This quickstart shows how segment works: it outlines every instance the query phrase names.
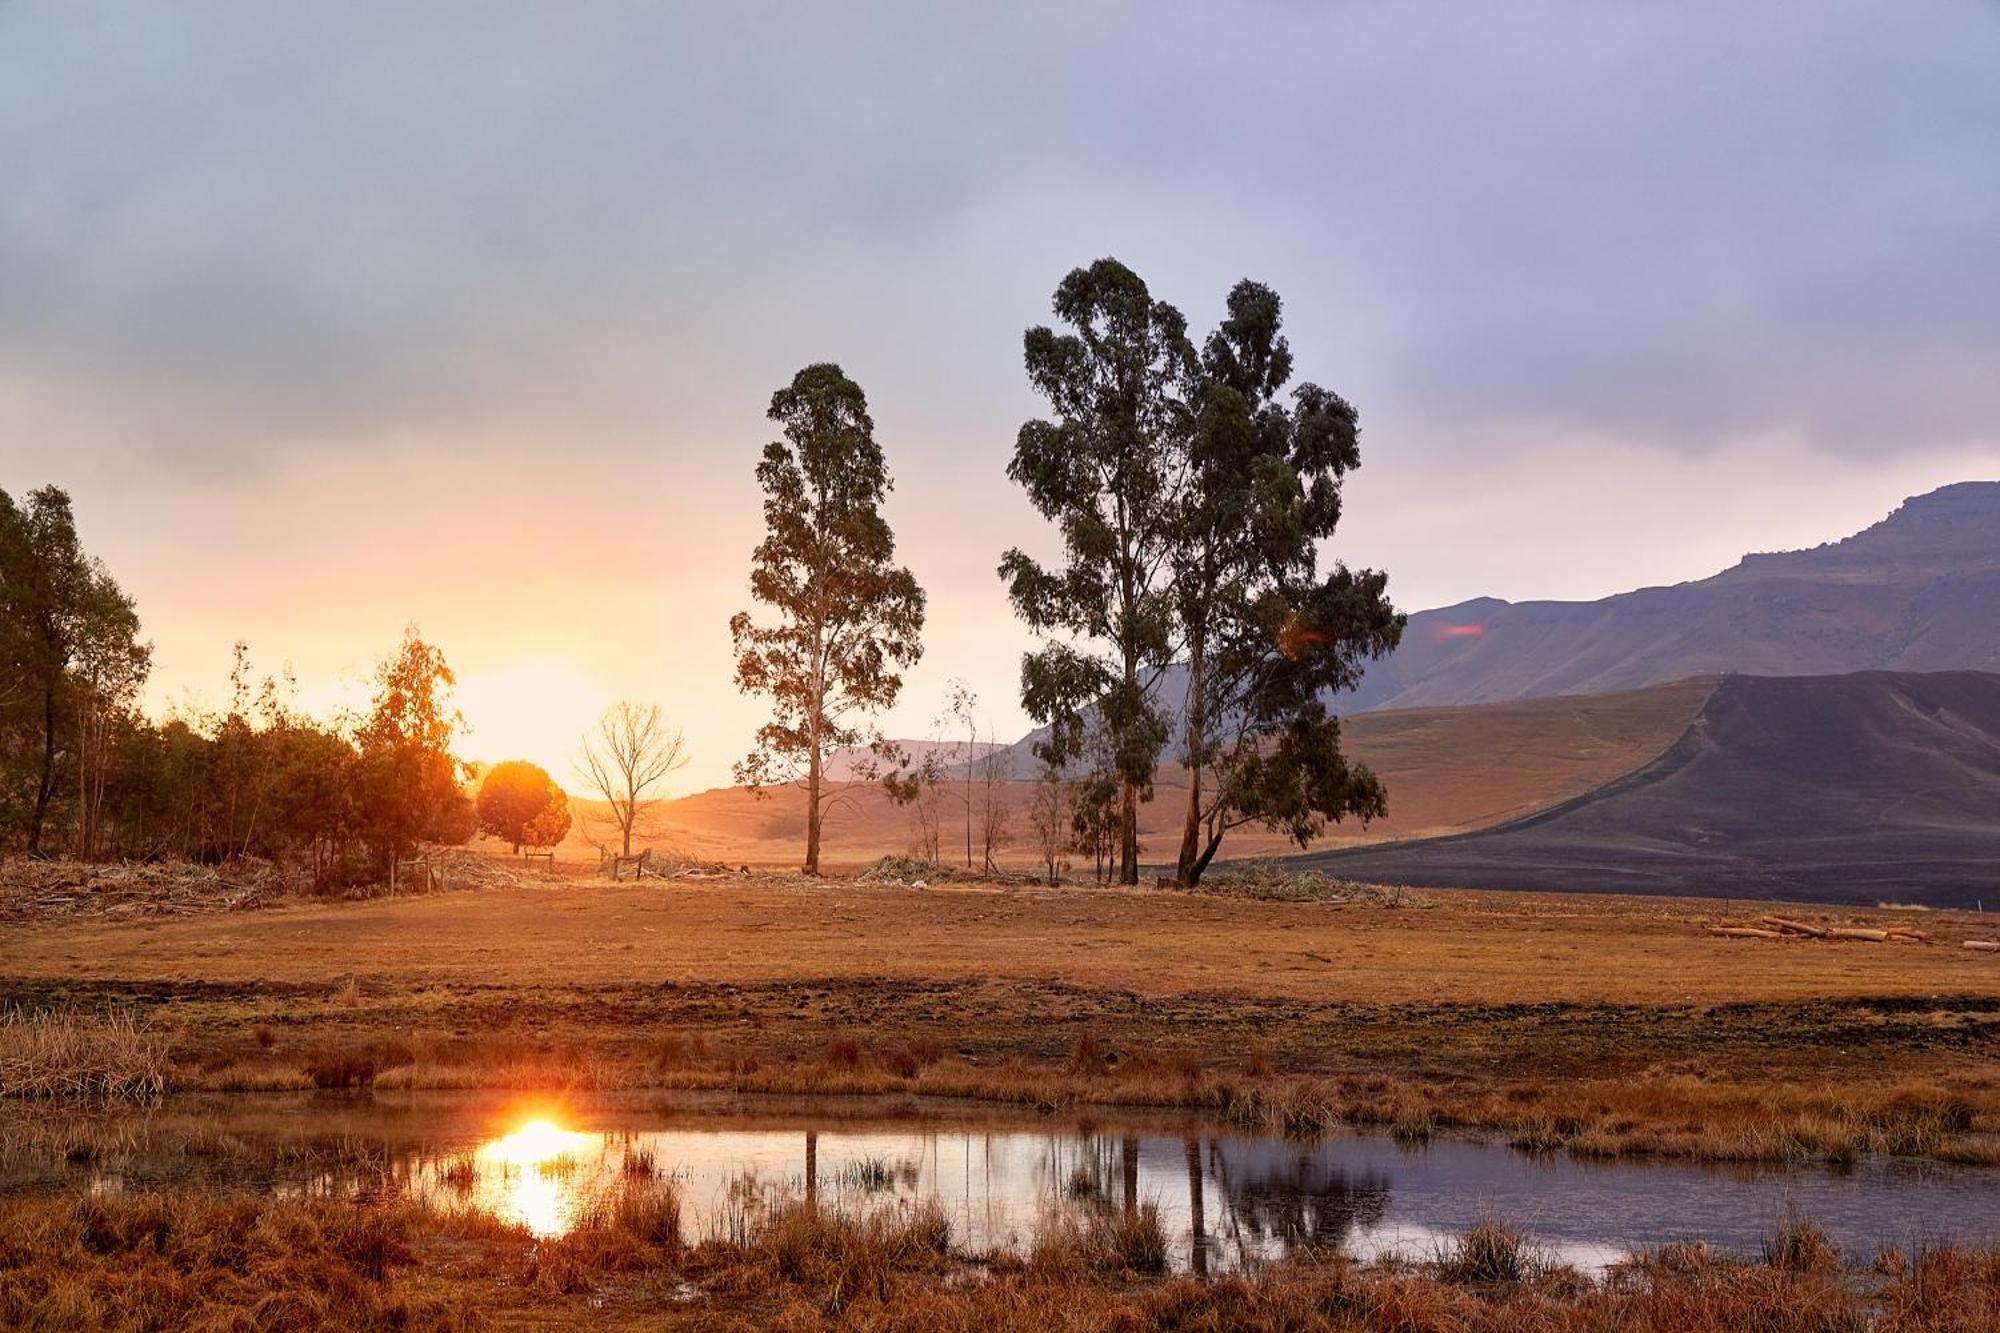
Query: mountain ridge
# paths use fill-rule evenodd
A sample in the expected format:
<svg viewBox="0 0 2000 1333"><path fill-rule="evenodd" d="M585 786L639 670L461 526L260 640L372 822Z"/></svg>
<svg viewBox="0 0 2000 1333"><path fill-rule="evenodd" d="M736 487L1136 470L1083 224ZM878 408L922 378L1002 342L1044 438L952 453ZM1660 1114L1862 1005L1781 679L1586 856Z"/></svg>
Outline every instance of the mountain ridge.
<svg viewBox="0 0 2000 1333"><path fill-rule="evenodd" d="M1952 672L1859 672L1836 676L1725 676L1680 737L1654 760L1567 801L1490 828L1453 836L1315 854L1304 859L1340 875L1387 882L1454 887L1705 894L1868 902L1883 898L1960 906L2000 894L2000 673Z"/></svg>

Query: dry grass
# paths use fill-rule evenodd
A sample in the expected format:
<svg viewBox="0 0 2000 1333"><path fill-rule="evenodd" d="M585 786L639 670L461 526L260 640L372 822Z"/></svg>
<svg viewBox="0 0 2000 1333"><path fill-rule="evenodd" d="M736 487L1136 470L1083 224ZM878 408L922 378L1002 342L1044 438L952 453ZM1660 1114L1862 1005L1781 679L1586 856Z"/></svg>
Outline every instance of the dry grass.
<svg viewBox="0 0 2000 1333"><path fill-rule="evenodd" d="M1211 1281L1162 1276L1144 1241L1084 1231L1046 1236L1026 1260L956 1253L945 1218L933 1210L851 1216L798 1204L776 1210L741 1238L681 1245L673 1193L648 1189L609 1203L567 1236L549 1243L472 1213L328 1202L168 1196L0 1201L0 1326L26 1329L331 1328L443 1330L506 1326L955 1330L1218 1329L1345 1333L1614 1333L1735 1333L1989 1333L2000 1316L2000 1255L1939 1247L1881 1255L1870 1274L1827 1267L1819 1251L1800 1264L1787 1241L1775 1245L1776 1263L1725 1259L1696 1244L1672 1246L1616 1268L1600 1283L1534 1262L1526 1239L1502 1223L1486 1221L1430 1264L1364 1267L1338 1255L1311 1254Z"/></svg>
<svg viewBox="0 0 2000 1333"><path fill-rule="evenodd" d="M128 1010L110 1010L93 1015L62 1009L31 1013L15 1009L0 1015L0 1097L146 1100L159 1096L165 1085L167 1040Z"/></svg>
<svg viewBox="0 0 2000 1333"><path fill-rule="evenodd" d="M10 940L0 990L34 1005L151 1006L156 1024L176 1034L164 1076L173 1088L618 1088L652 1086L830 1094L890 1092L987 1098L1029 1105L1123 1104L1185 1107L1306 1133L1345 1122L1380 1126L1411 1142L1451 1128L1496 1131L1529 1146L1596 1156L1641 1153L1742 1161L1846 1161L1873 1151L1969 1161L2000 1161L2000 1085L1987 1054L2000 1013L2000 970L1954 946L1975 919L1946 911L1926 916L1937 947L1764 950L1751 967L1701 933L1714 902L1434 892L1427 911L1143 890L1049 890L955 882L927 891L749 875L713 882L498 885L472 900L451 894L132 925L68 922L25 928Z"/></svg>

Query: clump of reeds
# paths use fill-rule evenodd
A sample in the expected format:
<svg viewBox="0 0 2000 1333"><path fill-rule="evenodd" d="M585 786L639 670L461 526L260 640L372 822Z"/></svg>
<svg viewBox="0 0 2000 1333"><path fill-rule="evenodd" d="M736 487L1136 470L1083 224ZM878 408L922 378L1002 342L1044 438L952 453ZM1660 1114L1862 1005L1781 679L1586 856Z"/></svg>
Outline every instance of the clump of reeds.
<svg viewBox="0 0 2000 1333"><path fill-rule="evenodd" d="M1525 1232L1487 1214L1442 1250L1437 1259L1436 1269L1440 1277L1450 1282L1495 1284L1524 1282L1546 1266Z"/></svg>
<svg viewBox="0 0 2000 1333"><path fill-rule="evenodd" d="M1798 1215L1790 1212L1782 1216L1772 1234L1765 1238L1762 1247L1763 1260L1768 1267L1784 1272L1800 1274L1818 1274L1837 1273L1843 1269L1842 1257L1838 1248L1822 1228Z"/></svg>
<svg viewBox="0 0 2000 1333"><path fill-rule="evenodd" d="M437 1178L442 1185L461 1193L469 1192L477 1182L478 1169L472 1158L465 1156L457 1156L442 1164L437 1171Z"/></svg>
<svg viewBox="0 0 2000 1333"><path fill-rule="evenodd" d="M899 1273L941 1274L951 1263L952 1227L942 1208L932 1201L908 1211L883 1210L856 1217L808 1203L788 1203L772 1210L739 1242L710 1241L694 1258L718 1289L742 1294L767 1293L774 1289L796 1291L831 1315L838 1315L856 1300L888 1301Z"/></svg>
<svg viewBox="0 0 2000 1333"><path fill-rule="evenodd" d="M419 1210L306 1200L279 1202L242 1196L214 1197L174 1194L141 1194L97 1199L10 1199L0 1214L0 1327L64 1329L293 1328L399 1328L421 1333L461 1329L473 1321L459 1305L405 1276L416 1262L412 1244L423 1220Z"/></svg>
<svg viewBox="0 0 2000 1333"><path fill-rule="evenodd" d="M160 1095L166 1085L166 1039L128 1011L110 1010L96 1015L70 1010L28 1012L11 1008L0 1016L0 1096L90 1099L150 1099Z"/></svg>
<svg viewBox="0 0 2000 1333"><path fill-rule="evenodd" d="M315 1087L322 1089L334 1089L371 1086L382 1068L378 1055L368 1047L325 1046L313 1052L303 1064L302 1071Z"/></svg>
<svg viewBox="0 0 2000 1333"><path fill-rule="evenodd" d="M1029 1260L1029 1269L1042 1275L1073 1278L1113 1273L1155 1274L1166 1271L1169 1249L1156 1205L1146 1204L1135 1208L1077 1214L1061 1213L1046 1219L1037 1233Z"/></svg>
<svg viewBox="0 0 2000 1333"><path fill-rule="evenodd" d="M823 1061L829 1067L844 1070L853 1070L859 1067L861 1054L859 1042L848 1036L838 1036L829 1040L824 1050Z"/></svg>

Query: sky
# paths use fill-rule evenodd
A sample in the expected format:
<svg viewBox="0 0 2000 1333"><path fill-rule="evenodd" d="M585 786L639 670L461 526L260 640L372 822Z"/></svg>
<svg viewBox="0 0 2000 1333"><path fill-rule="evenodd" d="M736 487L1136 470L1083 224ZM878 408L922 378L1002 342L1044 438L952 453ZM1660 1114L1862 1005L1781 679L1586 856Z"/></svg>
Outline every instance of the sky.
<svg viewBox="0 0 2000 1333"><path fill-rule="evenodd" d="M458 672L470 756L532 758L566 781L577 737L615 696L657 700L688 734L682 791L726 782L761 715L732 685L727 619L745 606L769 395L805 363L834 359L865 387L896 485L886 511L930 604L925 651L885 729L927 735L951 677L970 683L996 736L1018 735L1017 660L1028 645L994 571L1008 545L1053 554L1051 535L1004 476L1017 428L1040 409L1022 374L1021 339L1070 267L1116 255L1204 331L1242 276L1279 290L1299 371L1360 408L1364 457L1328 557L1387 570L1396 603L1412 611L1477 596L1583 598L1713 574L1745 553L1837 539L1935 485L2000 475L2000 12L1993 0L1547 3L500 4L0 1L0 488L67 487L87 541L135 598L155 652L152 709L219 701L236 639L264 670L288 664L310 709L351 701L409 623L441 646Z"/></svg>

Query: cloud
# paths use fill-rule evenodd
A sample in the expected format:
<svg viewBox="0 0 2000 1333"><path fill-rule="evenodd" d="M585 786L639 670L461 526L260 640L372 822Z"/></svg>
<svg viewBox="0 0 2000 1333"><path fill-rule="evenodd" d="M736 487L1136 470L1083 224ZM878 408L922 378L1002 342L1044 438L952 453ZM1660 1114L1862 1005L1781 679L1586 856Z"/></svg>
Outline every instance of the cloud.
<svg viewBox="0 0 2000 1333"><path fill-rule="evenodd" d="M1783 425L1830 451L1884 451L1991 436L2000 345L2000 181L1988 159L2000 118L2000 22L1991 8L1800 3L1744 11L1543 5L1158 7L803 6L349 7L15 5L0 12L0 383L32 383L35 406L98 404L133 459L240 477L304 449L391 449L411 431L468 437L536 421L608 450L743 430L792 365L823 354L868 363L874 388L930 413L1020 403L1017 338L1066 266L1115 250L1205 324L1234 276L1255 271L1287 294L1304 367L1410 432L1537 417L1691 443Z"/></svg>

